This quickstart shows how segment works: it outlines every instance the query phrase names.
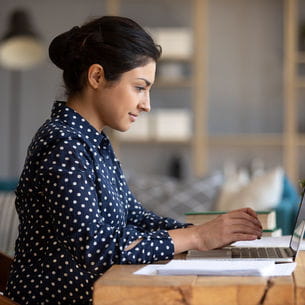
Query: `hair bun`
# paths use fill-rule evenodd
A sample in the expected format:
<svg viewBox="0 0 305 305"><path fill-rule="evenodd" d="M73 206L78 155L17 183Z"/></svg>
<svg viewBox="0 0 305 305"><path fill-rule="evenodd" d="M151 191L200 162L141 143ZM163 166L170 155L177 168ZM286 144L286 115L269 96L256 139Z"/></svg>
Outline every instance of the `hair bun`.
<svg viewBox="0 0 305 305"><path fill-rule="evenodd" d="M76 26L72 28L72 29L57 36L52 40L49 46L49 57L54 64L59 68L63 70L64 70L69 61L69 58L67 58L67 54L69 56L68 48L71 41L71 39L76 32L78 32L79 28L80 27Z"/></svg>

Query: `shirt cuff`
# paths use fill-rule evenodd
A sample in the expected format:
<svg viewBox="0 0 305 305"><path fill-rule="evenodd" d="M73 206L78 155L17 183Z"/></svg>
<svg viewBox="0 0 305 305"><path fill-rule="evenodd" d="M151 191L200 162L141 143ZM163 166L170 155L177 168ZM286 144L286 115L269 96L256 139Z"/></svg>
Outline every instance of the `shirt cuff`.
<svg viewBox="0 0 305 305"><path fill-rule="evenodd" d="M174 254L174 244L170 236L166 230L159 230L154 232L150 233L134 247L131 249L122 253L122 259L121 263L126 264L145 264L150 263L161 260L168 260L173 258Z"/></svg>

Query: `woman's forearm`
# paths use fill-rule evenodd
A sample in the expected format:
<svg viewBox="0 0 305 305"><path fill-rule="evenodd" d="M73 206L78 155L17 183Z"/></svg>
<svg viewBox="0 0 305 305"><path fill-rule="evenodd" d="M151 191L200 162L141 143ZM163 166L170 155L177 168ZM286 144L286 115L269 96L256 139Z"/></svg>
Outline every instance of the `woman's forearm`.
<svg viewBox="0 0 305 305"><path fill-rule="evenodd" d="M177 254L191 249L195 249L197 248L196 233L195 226L190 226L192 227L177 229L169 230L168 232L173 241L175 249L175 254Z"/></svg>
<svg viewBox="0 0 305 305"><path fill-rule="evenodd" d="M221 215L210 221L209 222L198 225L191 226L183 229L179 229L169 230L168 232L172 239L174 244L176 254L193 249L203 251L222 247L236 241L245 240L253 240L261 237L262 233L262 227L260 222L257 217L256 213L252 210L248 208L242 208L244 209L235 210L226 214Z"/></svg>

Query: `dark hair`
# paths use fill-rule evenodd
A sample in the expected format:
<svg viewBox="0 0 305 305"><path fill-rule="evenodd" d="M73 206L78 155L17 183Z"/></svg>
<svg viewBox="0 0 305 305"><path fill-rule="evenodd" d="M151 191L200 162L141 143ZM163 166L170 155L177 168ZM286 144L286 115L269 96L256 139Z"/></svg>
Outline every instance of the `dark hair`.
<svg viewBox="0 0 305 305"><path fill-rule="evenodd" d="M140 66L144 66L151 59L157 61L161 55L161 47L155 44L152 38L142 27L132 20L128 18L115 16L104 16L87 23L80 27L74 27L70 30L55 37L52 41L49 47L49 56L52 62L58 67L63 70L63 77L67 95L71 96L81 91L86 84L86 78L88 69L91 65L96 63L103 66L106 81L115 81L119 79L122 73L126 72Z"/></svg>

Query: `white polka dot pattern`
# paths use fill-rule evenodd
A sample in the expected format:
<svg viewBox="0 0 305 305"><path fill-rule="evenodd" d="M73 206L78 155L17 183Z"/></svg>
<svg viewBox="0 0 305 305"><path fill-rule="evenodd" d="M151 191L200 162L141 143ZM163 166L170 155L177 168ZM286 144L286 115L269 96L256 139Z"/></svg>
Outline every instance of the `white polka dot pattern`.
<svg viewBox="0 0 305 305"><path fill-rule="evenodd" d="M172 258L175 249L167 230L186 226L172 219L160 217L144 209L131 193L128 187L119 163L114 154L110 143L105 133L99 133L81 116L61 102L55 102L51 118L38 131L29 148L26 161L16 194L16 207L20 219L19 234L16 244L16 252L8 286L5 294L21 304L92 304L92 288L94 281L113 264L141 264ZM139 238L143 240L129 251L123 251L127 246Z"/></svg>

